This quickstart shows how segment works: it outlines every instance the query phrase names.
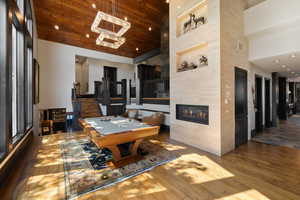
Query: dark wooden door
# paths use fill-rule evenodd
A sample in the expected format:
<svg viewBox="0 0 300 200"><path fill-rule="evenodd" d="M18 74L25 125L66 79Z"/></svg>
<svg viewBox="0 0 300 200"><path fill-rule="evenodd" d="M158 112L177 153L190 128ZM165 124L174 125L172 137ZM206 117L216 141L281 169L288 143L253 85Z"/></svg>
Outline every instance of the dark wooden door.
<svg viewBox="0 0 300 200"><path fill-rule="evenodd" d="M262 95L262 78L258 76L256 76L255 81L255 86L256 90L255 97L256 102L255 105L255 135L256 135L263 130L263 112Z"/></svg>
<svg viewBox="0 0 300 200"><path fill-rule="evenodd" d="M237 147L243 144L247 143L248 139L248 96L247 91L248 86L247 85L247 71L239 68L235 68L235 146Z"/></svg>
<svg viewBox="0 0 300 200"><path fill-rule="evenodd" d="M287 120L287 79L283 77L279 77L279 97L278 112L278 116L280 120Z"/></svg>
<svg viewBox="0 0 300 200"><path fill-rule="evenodd" d="M265 124L266 128L269 128L271 125L271 102L270 97L271 93L270 91L271 87L270 80L266 79L265 82Z"/></svg>
<svg viewBox="0 0 300 200"><path fill-rule="evenodd" d="M117 95L117 68L113 67L109 67L105 66L104 69L104 76L106 80L109 80L109 87L110 93L110 97L116 97Z"/></svg>

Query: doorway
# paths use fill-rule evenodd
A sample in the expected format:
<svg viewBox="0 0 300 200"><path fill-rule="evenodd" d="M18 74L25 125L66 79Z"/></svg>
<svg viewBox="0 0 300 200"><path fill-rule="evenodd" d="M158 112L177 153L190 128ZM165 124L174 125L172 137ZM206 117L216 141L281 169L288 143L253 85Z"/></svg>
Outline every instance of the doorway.
<svg viewBox="0 0 300 200"><path fill-rule="evenodd" d="M271 126L271 98L270 100L271 96L271 92L270 91L271 87L271 83L270 79L265 79L265 126L266 128L270 128Z"/></svg>
<svg viewBox="0 0 300 200"><path fill-rule="evenodd" d="M239 68L235 68L235 146L237 147L248 142L248 91L248 87L247 83L248 79L247 77L248 75L247 71Z"/></svg>
<svg viewBox="0 0 300 200"><path fill-rule="evenodd" d="M256 135L261 132L262 132L263 128L263 111L262 94L262 77L256 75L255 78L255 101L256 99L255 106L255 135Z"/></svg>
<svg viewBox="0 0 300 200"><path fill-rule="evenodd" d="M110 95L112 97L116 97L117 95L117 68L113 67L110 67L104 66L104 78L109 81L109 85Z"/></svg>
<svg viewBox="0 0 300 200"><path fill-rule="evenodd" d="M287 120L288 116L287 118L287 78L283 77L279 77L278 86L279 84L279 95L278 112L278 116L280 120Z"/></svg>

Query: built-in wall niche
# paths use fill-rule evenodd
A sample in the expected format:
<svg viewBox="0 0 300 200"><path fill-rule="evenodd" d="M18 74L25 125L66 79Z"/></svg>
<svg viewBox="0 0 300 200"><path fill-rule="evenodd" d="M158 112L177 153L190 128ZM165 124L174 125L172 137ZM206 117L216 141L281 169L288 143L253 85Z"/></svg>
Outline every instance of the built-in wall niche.
<svg viewBox="0 0 300 200"><path fill-rule="evenodd" d="M208 43L203 43L179 52L177 52L176 59L177 72L181 72L191 70L193 70L207 66L208 66L208 56L207 58Z"/></svg>
<svg viewBox="0 0 300 200"><path fill-rule="evenodd" d="M191 8L185 11L177 17L176 22L176 33L177 37L196 29L202 26L208 22L208 0L204 0L202 1Z"/></svg>

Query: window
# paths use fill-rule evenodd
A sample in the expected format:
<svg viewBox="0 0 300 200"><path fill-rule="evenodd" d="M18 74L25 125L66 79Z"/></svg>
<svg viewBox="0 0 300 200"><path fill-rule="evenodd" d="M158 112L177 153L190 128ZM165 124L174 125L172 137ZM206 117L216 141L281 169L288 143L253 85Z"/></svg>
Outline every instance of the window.
<svg viewBox="0 0 300 200"><path fill-rule="evenodd" d="M1 84L0 85L0 162L7 155L30 129L33 123L33 90L32 85L33 61L32 57L33 53L33 47L32 29L33 25L32 18L30 0L0 0L0 80Z"/></svg>
<svg viewBox="0 0 300 200"><path fill-rule="evenodd" d="M32 50L31 48L27 48L27 53L26 72L26 79L25 83L26 87L25 89L26 99L25 103L26 115L26 129L28 129L32 127L33 123L33 87L32 83L33 73L33 65L32 54Z"/></svg>
<svg viewBox="0 0 300 200"><path fill-rule="evenodd" d="M25 111L25 126L26 130L30 129L33 125L33 48L32 50L33 42L33 38L32 40L33 34L33 33L32 12L30 2L31 1L27 0L25 2L25 17L26 29L24 33L25 37L25 50L26 48L25 57L25 103L24 107Z"/></svg>
<svg viewBox="0 0 300 200"><path fill-rule="evenodd" d="M18 119L17 112L17 107L18 103L17 98L17 58L18 53L17 38L17 30L15 26L16 25L12 25L12 137L14 137L16 136L18 131L17 124Z"/></svg>
<svg viewBox="0 0 300 200"><path fill-rule="evenodd" d="M18 35L17 42L17 62L18 60L17 73L18 78L17 81L18 85L17 86L17 97L18 103L17 107L18 121L18 133L22 136L25 132L25 91L25 68L24 61L25 63L24 44L24 34L18 30L17 35Z"/></svg>
<svg viewBox="0 0 300 200"><path fill-rule="evenodd" d="M27 26L26 24L27 28L27 29L31 37L33 36L33 32L32 34L33 30L33 28L32 19L28 18L25 19L27 19L26 22Z"/></svg>
<svg viewBox="0 0 300 200"><path fill-rule="evenodd" d="M0 1L0 54L0 82L1 80L0 89L0 159L1 161L4 157L7 150L7 136L8 130L7 132L8 127L6 122L7 116L7 94L6 90L8 81L7 80L7 67L5 67L7 62L6 51L7 51L6 46L6 40L7 28L6 24L7 20L7 2L5 1Z"/></svg>
<svg viewBox="0 0 300 200"><path fill-rule="evenodd" d="M24 0L17 0L17 4L19 9L22 15L23 13L24 15Z"/></svg>
<svg viewBox="0 0 300 200"><path fill-rule="evenodd" d="M21 28L21 24L17 18L15 14L13 17L11 32L12 33L11 42L12 46L11 59L11 73L12 85L10 93L11 94L12 104L11 110L12 116L12 120L11 137L14 143L18 141L22 136L25 132L25 83L25 72L24 63L25 59L24 48L24 35Z"/></svg>

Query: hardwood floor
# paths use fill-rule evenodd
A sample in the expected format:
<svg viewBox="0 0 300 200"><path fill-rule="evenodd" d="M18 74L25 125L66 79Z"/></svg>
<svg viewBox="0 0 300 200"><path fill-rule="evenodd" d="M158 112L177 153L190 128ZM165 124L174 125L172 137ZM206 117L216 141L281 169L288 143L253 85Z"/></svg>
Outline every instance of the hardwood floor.
<svg viewBox="0 0 300 200"><path fill-rule="evenodd" d="M300 151L286 147L279 147L251 142L242 146L233 152L220 158L194 148L172 141L168 139L168 134L164 133L153 139L152 141L176 153L179 157L178 159L140 175L115 185L86 195L80 198L91 200L97 199L110 200L126 199L135 200L146 200L150 199L159 200L169 199L172 200L191 199L196 200L200 199L213 200L225 199L244 200L263 200L268 199L281 200L300 199ZM0 187L1 199L24 199L28 200L39 199L64 199L64 174L59 146L62 141L63 135L58 134L43 137L41 143L37 140L20 163L16 163L16 168L8 179L6 183ZM81 138L82 134L79 133L76 135Z"/></svg>

